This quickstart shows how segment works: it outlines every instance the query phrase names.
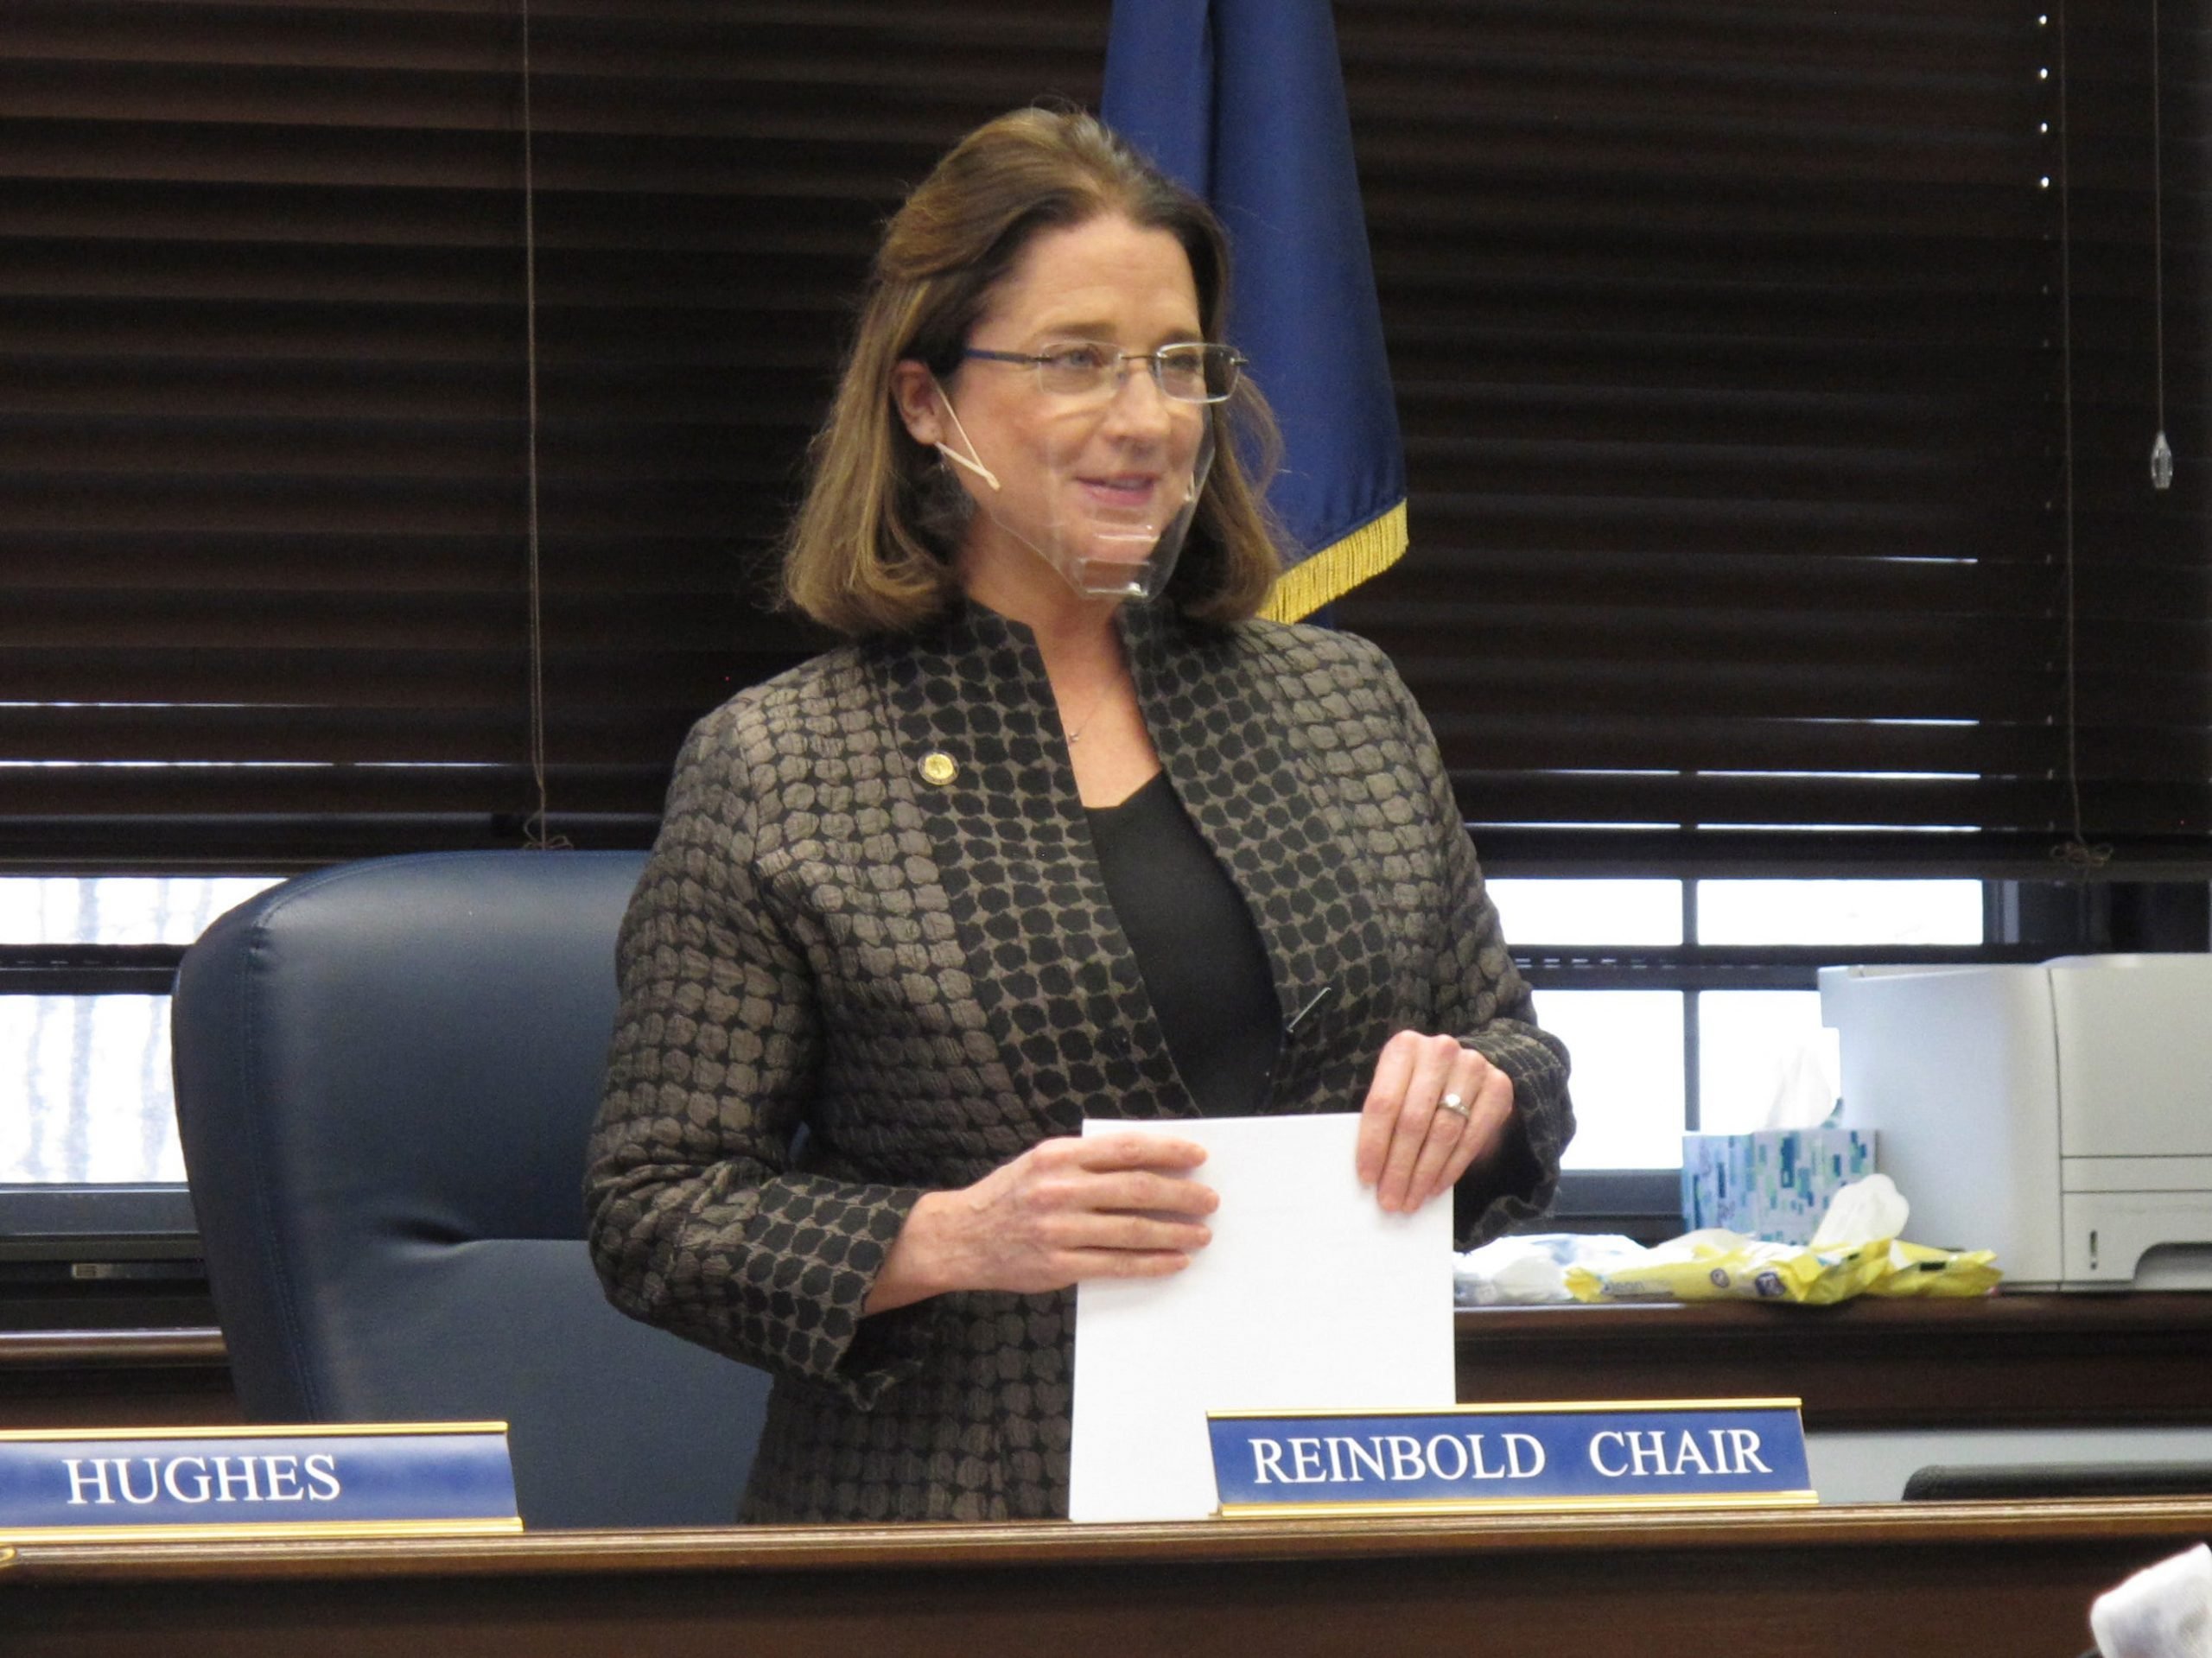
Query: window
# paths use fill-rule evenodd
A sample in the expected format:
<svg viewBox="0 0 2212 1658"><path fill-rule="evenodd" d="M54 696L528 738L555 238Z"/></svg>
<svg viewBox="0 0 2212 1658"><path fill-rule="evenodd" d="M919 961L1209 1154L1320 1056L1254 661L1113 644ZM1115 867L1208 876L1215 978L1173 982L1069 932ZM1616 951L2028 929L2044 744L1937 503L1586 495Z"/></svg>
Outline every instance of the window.
<svg viewBox="0 0 2212 1658"><path fill-rule="evenodd" d="M173 967L175 956L221 913L271 883L267 878L141 877L72 878L0 878L0 1077L21 1079L23 1110L0 1115L0 1185L135 1185L183 1181L170 1084L168 995L146 985Z"/></svg>
<svg viewBox="0 0 2212 1658"><path fill-rule="evenodd" d="M251 6L11 0L0 43L11 142L0 162L10 274L0 340L10 416L0 446L0 1232L13 1246L86 1187L181 1178L169 1103L166 994L183 944L245 888L156 870L296 871L340 859L428 848L521 846L534 824L584 847L646 844L685 728L709 707L817 648L802 630L753 601L883 214L951 140L992 113L1046 96L1096 103L1109 6L966 0L756 14L596 1L531 10L531 129L524 140L523 10L511 4Z"/></svg>
<svg viewBox="0 0 2212 1658"><path fill-rule="evenodd" d="M818 643L754 600L804 447L818 420L881 217L944 147L988 115L1046 96L1096 102L1109 5L983 0L783 9L514 3L250 5L10 0L0 44L11 142L0 161L10 276L0 351L11 417L0 448L0 856L87 873L160 862L296 869L378 852L522 845L543 799L549 830L582 846L646 844L685 728L736 689L789 666Z"/></svg>
<svg viewBox="0 0 2212 1658"><path fill-rule="evenodd" d="M1339 604L1342 620L1392 652L1433 724L1485 859L1510 873L1939 873L2037 880L2063 845L2132 880L2212 865L2212 677L2206 675L2212 454L2202 417L2207 308L2205 5L2130 0L2052 9L1991 0L1862 4L1355 3L1338 5L1353 129L1406 442L1414 555ZM2162 425L2177 456L2171 489L2153 489L2148 457Z"/></svg>
<svg viewBox="0 0 2212 1658"><path fill-rule="evenodd" d="M1814 976L1819 965L1948 950L1971 956L1985 945L1983 882L1968 880L1635 880L1506 877L1489 883L1507 938L1536 985L1540 1020L1569 1045L1579 1132L1566 1159L1571 1170L1678 1169L1684 1132L1736 1132L1766 1125L1775 1113L1835 1092L1836 1059L1821 1022Z"/></svg>
<svg viewBox="0 0 2212 1658"><path fill-rule="evenodd" d="M1811 970L1822 960L2201 940L2212 834L2208 316L2206 0L2034 9L2007 0L1885 0L1878 4L1338 0L1334 7L1408 456L1415 554L1338 607L1398 661L1433 724L1499 894L1548 1014L1580 1049L1581 1167L1663 1169L1683 1125L1749 1121L1807 1037ZM534 17L531 240L525 240L520 16L511 6L111 6L16 0L8 11L10 287L0 353L16 417L0 440L0 867L91 878L159 867L289 870L376 852L521 842L547 779L551 829L584 845L642 845L689 721L810 647L748 600L828 384L878 221L948 141L989 113L1050 94L1096 100L1108 0L873 0L762 17L582 0ZM0 939L8 1050L62 1122L0 1147L23 1176L172 1167L149 1121L93 1134L92 1099L160 1084L158 1002L180 944L168 921L110 936ZM1903 877L1951 879L1951 896L1885 913ZM2163 424L2177 459L2171 490L2149 487L2149 438ZM2049 878L2054 846L2104 863L2094 885Z"/></svg>
<svg viewBox="0 0 2212 1658"><path fill-rule="evenodd" d="M1538 994L1540 1017L1567 1045L1573 1059L1573 1090L1579 1129L1565 1159L1569 1168L1652 1168L1680 1165L1680 1136L1688 1118L1684 1065L1686 997L1681 991L1560 988Z"/></svg>

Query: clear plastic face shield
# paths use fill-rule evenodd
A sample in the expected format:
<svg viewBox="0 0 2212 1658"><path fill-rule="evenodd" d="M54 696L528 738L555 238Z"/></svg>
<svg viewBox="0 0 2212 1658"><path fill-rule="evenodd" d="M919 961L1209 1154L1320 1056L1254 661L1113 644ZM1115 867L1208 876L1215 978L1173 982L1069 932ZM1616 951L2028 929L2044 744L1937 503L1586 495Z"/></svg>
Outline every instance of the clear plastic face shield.
<svg viewBox="0 0 2212 1658"><path fill-rule="evenodd" d="M969 349L966 357L1034 374L1037 412L1021 426L1018 441L992 443L993 454L980 451L940 388L955 441L937 446L979 510L1006 533L1046 560L1078 594L1100 598L1154 599L1165 589L1175 569L1210 473L1217 443L1212 407L1232 391L1241 359L1225 346L1173 344L1147 356L1091 342L1049 343L1033 354Z"/></svg>

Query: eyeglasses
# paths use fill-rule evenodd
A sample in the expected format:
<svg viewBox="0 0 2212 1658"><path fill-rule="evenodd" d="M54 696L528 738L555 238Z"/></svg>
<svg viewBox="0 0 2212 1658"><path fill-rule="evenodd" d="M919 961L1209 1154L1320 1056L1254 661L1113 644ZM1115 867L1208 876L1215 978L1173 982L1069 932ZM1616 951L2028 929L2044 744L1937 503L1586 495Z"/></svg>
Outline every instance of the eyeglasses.
<svg viewBox="0 0 2212 1658"><path fill-rule="evenodd" d="M962 358L1031 365L1040 390L1053 396L1080 399L1108 397L1117 392L1134 363L1146 364L1161 395L1173 401L1194 403L1220 403L1231 396L1246 359L1229 346L1200 342L1170 344L1152 353L1128 353L1096 341L1051 342L1033 354L968 347Z"/></svg>

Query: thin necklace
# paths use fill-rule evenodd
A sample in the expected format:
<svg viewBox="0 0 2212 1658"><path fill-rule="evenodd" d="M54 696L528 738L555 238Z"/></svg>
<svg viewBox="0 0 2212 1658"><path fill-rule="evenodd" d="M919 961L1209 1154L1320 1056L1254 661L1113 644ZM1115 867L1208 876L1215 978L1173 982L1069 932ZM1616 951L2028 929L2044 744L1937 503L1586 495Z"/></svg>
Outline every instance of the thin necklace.
<svg viewBox="0 0 2212 1658"><path fill-rule="evenodd" d="M1112 677L1082 719L1071 727L1063 719L1063 727L1066 742L1072 748L1120 684L1127 670L1125 664L1123 668Z"/></svg>

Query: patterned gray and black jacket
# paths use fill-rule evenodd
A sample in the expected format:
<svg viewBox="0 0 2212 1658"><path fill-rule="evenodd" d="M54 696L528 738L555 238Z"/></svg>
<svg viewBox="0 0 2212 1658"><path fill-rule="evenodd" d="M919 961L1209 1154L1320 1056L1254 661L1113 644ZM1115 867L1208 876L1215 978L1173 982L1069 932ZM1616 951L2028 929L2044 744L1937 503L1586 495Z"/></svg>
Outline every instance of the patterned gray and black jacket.
<svg viewBox="0 0 2212 1658"><path fill-rule="evenodd" d="M620 933L621 1005L586 1184L592 1251L612 1302L626 1312L775 1374L766 1427L739 1516L748 1521L1023 1518L1065 1514L1073 1294L954 1293L863 1319L862 1303L905 1216L923 1191L967 1185L1045 1137L1077 1133L1083 1119L1193 1115L1103 880L1039 652L1027 629L971 606L918 638L847 646L739 696L696 727L676 767L664 823ZM1284 1045L1268 1109L1285 1113L1357 1110L1382 1043L1400 1028L1455 1034L1513 1078L1520 1129L1507 1157L1454 1194L1463 1248L1547 1204L1572 1125L1561 1045L1534 1026L1529 991L1510 962L1429 729L1383 653L1354 636L1263 622L1209 629L1149 606L1123 607L1122 624L1139 701L1169 782L1251 908L1286 1016L1331 991Z"/></svg>

